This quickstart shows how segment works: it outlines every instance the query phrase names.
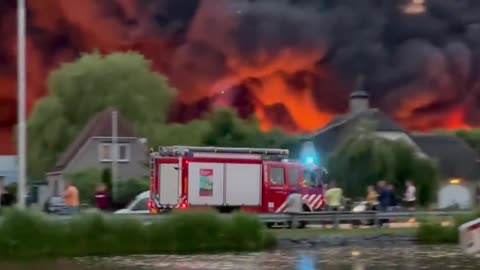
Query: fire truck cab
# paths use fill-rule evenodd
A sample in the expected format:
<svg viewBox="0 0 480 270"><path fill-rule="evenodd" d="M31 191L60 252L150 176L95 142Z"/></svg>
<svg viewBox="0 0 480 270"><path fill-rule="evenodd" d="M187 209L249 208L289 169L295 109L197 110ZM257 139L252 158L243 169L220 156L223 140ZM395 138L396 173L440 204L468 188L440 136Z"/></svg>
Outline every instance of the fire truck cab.
<svg viewBox="0 0 480 270"><path fill-rule="evenodd" d="M324 202L322 178L324 170L311 166L306 166L297 162L288 161L289 150L283 149L241 148L211 147L170 146L159 148L158 152L151 152L150 158L151 181L149 206L151 213L157 213L174 208L207 207L215 208L221 212L226 213L236 210L259 213L283 213L287 207L286 200L289 194L294 190L302 194L304 202L303 211L320 211L324 206Z"/></svg>

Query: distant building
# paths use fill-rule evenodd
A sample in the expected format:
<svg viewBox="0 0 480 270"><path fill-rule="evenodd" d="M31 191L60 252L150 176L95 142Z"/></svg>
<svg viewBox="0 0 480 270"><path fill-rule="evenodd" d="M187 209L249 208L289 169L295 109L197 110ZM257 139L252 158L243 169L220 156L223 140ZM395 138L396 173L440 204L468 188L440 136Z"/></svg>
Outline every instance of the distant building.
<svg viewBox="0 0 480 270"><path fill-rule="evenodd" d="M107 109L94 116L60 158L51 172L47 173L47 181L52 195L60 195L64 188L66 177L72 173L93 169L98 169L111 168L113 159L112 128L112 117L113 109ZM146 166L148 159L148 149L143 138L138 135L130 126L126 119L118 113L117 120L117 155L118 180L126 180L134 178L141 178L148 174L148 169Z"/></svg>
<svg viewBox="0 0 480 270"><path fill-rule="evenodd" d="M0 181L4 184L9 184L17 181L17 156L16 156L10 155L12 156L0 156Z"/></svg>
<svg viewBox="0 0 480 270"><path fill-rule="evenodd" d="M379 110L369 106L369 95L361 89L360 84L350 97L350 113L336 117L323 128L311 135L310 139L313 143L316 150L323 157L327 157L334 152L337 147L346 140L351 133L357 128L360 123L366 120L376 122L374 134L392 140L403 140L416 149L418 155L425 156L437 161L441 176L441 186L438 195L438 207L443 208L455 205L462 207L472 207L474 202L474 191L476 186L480 185L480 167L476 152L461 140L454 136L437 134L420 134L412 133L404 129L386 114Z"/></svg>

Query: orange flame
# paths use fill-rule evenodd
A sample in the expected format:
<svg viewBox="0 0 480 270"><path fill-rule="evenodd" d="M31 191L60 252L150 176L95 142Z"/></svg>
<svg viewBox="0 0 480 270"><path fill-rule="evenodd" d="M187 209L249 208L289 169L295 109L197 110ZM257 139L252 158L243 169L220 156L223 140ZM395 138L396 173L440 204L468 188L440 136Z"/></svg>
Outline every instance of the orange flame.
<svg viewBox="0 0 480 270"><path fill-rule="evenodd" d="M465 111L462 107L452 112L446 119L444 128L448 130L460 130L458 129L467 130L471 130L472 128L473 127L465 123Z"/></svg>

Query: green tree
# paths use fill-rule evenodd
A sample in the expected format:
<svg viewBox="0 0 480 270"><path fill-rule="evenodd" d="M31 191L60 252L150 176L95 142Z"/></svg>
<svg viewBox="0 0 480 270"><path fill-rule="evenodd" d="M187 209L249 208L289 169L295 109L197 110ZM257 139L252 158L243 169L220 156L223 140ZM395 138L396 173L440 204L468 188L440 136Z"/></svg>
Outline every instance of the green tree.
<svg viewBox="0 0 480 270"><path fill-rule="evenodd" d="M116 188L116 194L113 194L113 200L115 205L121 207L126 207L126 205L132 201L135 197L141 193L150 189L150 182L148 178L143 179L130 179L126 181L123 181L116 183L117 187Z"/></svg>
<svg viewBox="0 0 480 270"><path fill-rule="evenodd" d="M206 120L196 120L186 124L178 124L160 125L153 129L152 140L150 143L152 146L157 147L161 145L165 146L172 145L183 145L200 146L204 145L205 138L206 134L210 132L211 128L210 123Z"/></svg>
<svg viewBox="0 0 480 270"><path fill-rule="evenodd" d="M217 110L211 114L208 118L210 129L205 129L203 144L213 146L236 147L248 147L271 148L283 148L292 149L298 146L298 138L290 136L278 128L268 132L264 132L260 129L260 125L257 119L253 117L247 120L240 119L234 111L230 110Z"/></svg>
<svg viewBox="0 0 480 270"><path fill-rule="evenodd" d="M110 106L117 108L141 134L145 134L149 140L155 141L155 129L164 122L171 103L175 96L175 91L168 84L165 78L153 71L150 62L145 60L143 56L135 53L116 53L105 56L96 53L84 55L75 62L65 64L51 74L48 79L48 85L49 95L37 103L28 121L28 137L29 143L28 154L30 175L36 178L43 177L44 173L52 168L59 156L74 139L92 116Z"/></svg>
<svg viewBox="0 0 480 270"><path fill-rule="evenodd" d="M105 168L102 170L102 174L101 178L102 182L107 188L108 192L112 193L112 177L110 168Z"/></svg>
<svg viewBox="0 0 480 270"><path fill-rule="evenodd" d="M438 179L438 171L435 163L431 160L425 157L421 157L416 153L415 149L405 142L391 140L377 136L373 132L370 124L364 125L359 127L333 154L328 161L328 168L331 180L332 178L344 189L346 196L354 198L365 196L367 185L375 185L378 180L385 180L395 185L397 189L404 190L405 181L411 179L416 184L418 191L419 201L422 205L426 205L434 199L437 187Z"/></svg>

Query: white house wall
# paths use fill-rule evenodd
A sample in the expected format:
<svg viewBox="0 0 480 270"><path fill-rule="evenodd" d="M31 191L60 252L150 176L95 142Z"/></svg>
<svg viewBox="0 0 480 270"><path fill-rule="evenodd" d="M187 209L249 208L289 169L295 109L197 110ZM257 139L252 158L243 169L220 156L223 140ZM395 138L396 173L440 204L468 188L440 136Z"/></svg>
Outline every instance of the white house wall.
<svg viewBox="0 0 480 270"><path fill-rule="evenodd" d="M466 197L465 198L459 200L465 201L469 201L469 206L474 206L475 202L475 191L477 186L480 185L480 181L478 179L476 180L472 180L458 179L462 182L458 185L463 187L468 191L468 195L467 197L465 192L459 192L456 196ZM438 203L441 204L440 200L441 200L440 194L441 190L448 186L450 186L450 179L446 179L442 181L441 182L438 197Z"/></svg>
<svg viewBox="0 0 480 270"><path fill-rule="evenodd" d="M118 176L120 180L127 180L133 178L139 178L148 175L148 168L146 167L147 157L148 154L145 146L135 139L123 140L119 139L118 143L126 143L130 145L130 160L127 162L117 162ZM111 168L111 162L100 162L98 153L100 143L111 143L103 139L90 139L87 143L70 162L63 173L70 173L82 171L94 168L98 169Z"/></svg>

